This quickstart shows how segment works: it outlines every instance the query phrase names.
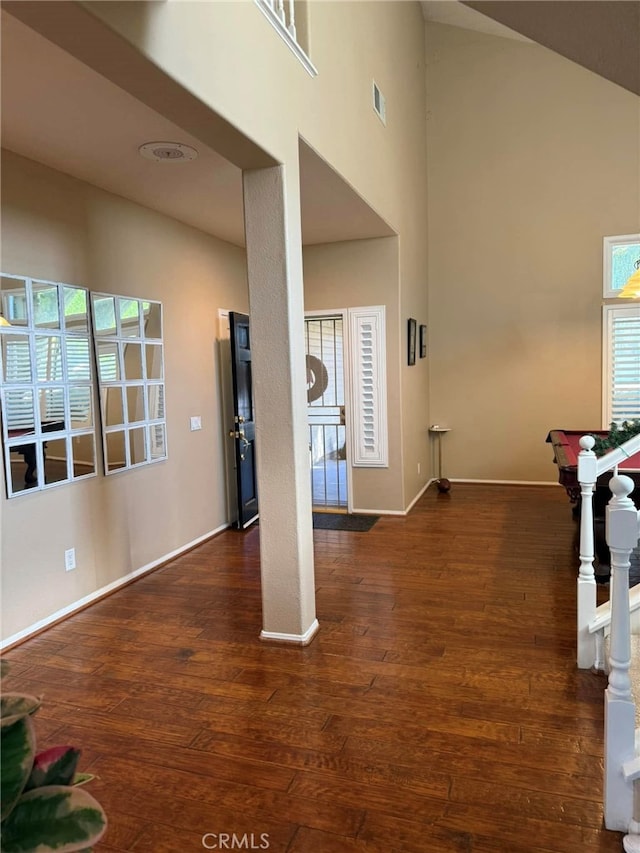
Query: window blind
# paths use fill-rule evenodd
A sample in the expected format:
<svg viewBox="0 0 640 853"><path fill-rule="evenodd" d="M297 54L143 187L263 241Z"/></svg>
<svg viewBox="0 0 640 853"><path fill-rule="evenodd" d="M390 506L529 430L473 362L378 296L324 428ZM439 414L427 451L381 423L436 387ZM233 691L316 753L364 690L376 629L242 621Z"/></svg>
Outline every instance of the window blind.
<svg viewBox="0 0 640 853"><path fill-rule="evenodd" d="M605 306L605 311L607 315L605 347L606 366L605 383L605 410L607 414L607 424L614 422L620 424L626 420L640 419L640 305L629 305L622 307Z"/></svg>

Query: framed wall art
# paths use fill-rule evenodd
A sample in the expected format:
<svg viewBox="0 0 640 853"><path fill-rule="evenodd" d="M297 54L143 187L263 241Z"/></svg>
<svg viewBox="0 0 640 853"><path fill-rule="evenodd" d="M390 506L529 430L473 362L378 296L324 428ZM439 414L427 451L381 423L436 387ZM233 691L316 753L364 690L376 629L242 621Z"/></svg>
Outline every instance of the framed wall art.
<svg viewBox="0 0 640 853"><path fill-rule="evenodd" d="M427 353L427 325L420 325L419 330L419 352L420 358L425 358Z"/></svg>
<svg viewBox="0 0 640 853"><path fill-rule="evenodd" d="M416 337L417 323L414 318L409 318L408 323L408 365L415 365L416 355Z"/></svg>

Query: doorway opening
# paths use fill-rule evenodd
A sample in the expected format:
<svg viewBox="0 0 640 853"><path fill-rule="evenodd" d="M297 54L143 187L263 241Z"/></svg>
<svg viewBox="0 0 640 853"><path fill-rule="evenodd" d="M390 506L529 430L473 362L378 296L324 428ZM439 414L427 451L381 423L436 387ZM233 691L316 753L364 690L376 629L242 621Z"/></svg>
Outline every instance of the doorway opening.
<svg viewBox="0 0 640 853"><path fill-rule="evenodd" d="M324 316L309 316L305 318L306 363L310 461L313 508L318 510L344 512L348 511L348 475L344 356L344 325L342 315L335 314Z"/></svg>

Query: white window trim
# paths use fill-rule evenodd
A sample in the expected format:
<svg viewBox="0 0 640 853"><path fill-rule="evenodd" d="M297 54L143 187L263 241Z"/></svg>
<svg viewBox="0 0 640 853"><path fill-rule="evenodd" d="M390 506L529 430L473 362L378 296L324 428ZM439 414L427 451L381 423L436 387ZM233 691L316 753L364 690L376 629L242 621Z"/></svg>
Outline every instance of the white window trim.
<svg viewBox="0 0 640 853"><path fill-rule="evenodd" d="M629 244L640 243L640 234L630 234L605 237L603 239L603 299L618 298L620 290L611 289L612 263L612 258L613 250L616 246Z"/></svg>
<svg viewBox="0 0 640 853"><path fill-rule="evenodd" d="M603 367L602 380L602 397L603 429L608 430L613 419L612 404L612 371L613 365L612 340L613 324L616 316L633 315L640 317L640 303L633 302L625 305L617 304L607 304L603 306L603 335L602 339L603 353L602 363Z"/></svg>

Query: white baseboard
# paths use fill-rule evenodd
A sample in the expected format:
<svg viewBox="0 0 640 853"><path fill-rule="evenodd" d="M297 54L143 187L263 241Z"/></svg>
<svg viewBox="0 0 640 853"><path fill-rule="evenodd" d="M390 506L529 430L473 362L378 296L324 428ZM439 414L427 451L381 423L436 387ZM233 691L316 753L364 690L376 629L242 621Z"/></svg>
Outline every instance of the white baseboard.
<svg viewBox="0 0 640 853"><path fill-rule="evenodd" d="M449 478L451 483L487 484L504 485L515 485L538 486L542 486L561 485L556 481L532 481L510 480L478 479L470 478Z"/></svg>
<svg viewBox="0 0 640 853"><path fill-rule="evenodd" d="M143 566L50 615L0 642L0 651L5 651L9 648L31 637L54 624L80 611L98 600L107 596L136 579L150 572L185 552L190 550L228 528L229 524L225 524L205 534L154 561Z"/></svg>
<svg viewBox="0 0 640 853"><path fill-rule="evenodd" d="M385 510L361 509L353 508L352 512L355 514L370 515L389 516L404 517L410 512L413 507L426 491L432 483L436 482L436 478L430 478L417 494L405 510Z"/></svg>
<svg viewBox="0 0 640 853"><path fill-rule="evenodd" d="M427 482L414 498L405 511L405 515L409 513L413 507L426 491L432 483L436 482L436 478L430 478Z"/></svg>
<svg viewBox="0 0 640 853"><path fill-rule="evenodd" d="M303 634L289 634L262 630L260 634L260 640L273 641L283 642L303 646L309 644L315 635L319 628L318 620L315 618L308 630Z"/></svg>

